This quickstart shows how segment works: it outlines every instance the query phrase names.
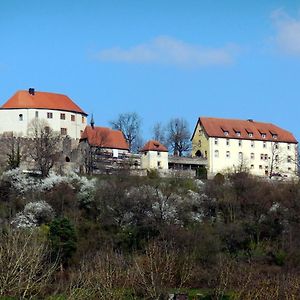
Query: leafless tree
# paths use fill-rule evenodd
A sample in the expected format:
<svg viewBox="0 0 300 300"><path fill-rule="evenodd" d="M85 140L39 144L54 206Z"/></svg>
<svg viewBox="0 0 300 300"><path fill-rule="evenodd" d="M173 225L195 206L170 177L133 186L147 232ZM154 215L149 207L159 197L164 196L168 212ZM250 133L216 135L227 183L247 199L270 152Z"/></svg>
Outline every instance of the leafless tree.
<svg viewBox="0 0 300 300"><path fill-rule="evenodd" d="M41 120L36 118L32 120L28 127L28 133L29 139L27 140L26 147L28 156L34 161L36 166L41 173L42 177L47 177L50 171L54 164L58 159L59 153L59 149L61 142L61 136L56 132L51 129L49 125L45 120Z"/></svg>
<svg viewBox="0 0 300 300"><path fill-rule="evenodd" d="M110 122L112 126L112 128L118 130L122 131L129 146L130 151L137 151L140 145L141 139L140 135L141 119L137 113L133 112L131 113L123 113L118 116L117 120L113 121Z"/></svg>
<svg viewBox="0 0 300 300"><path fill-rule="evenodd" d="M176 269L176 261L178 254L171 246L166 243L152 242L146 249L145 255L136 256L134 260L135 265L134 270L134 289L138 292L142 292L146 299L161 299L161 297L166 296L168 289L173 288L175 283Z"/></svg>
<svg viewBox="0 0 300 300"><path fill-rule="evenodd" d="M166 129L164 125L161 123L159 122L154 125L152 130L153 132L153 139L162 143L162 144L166 144Z"/></svg>
<svg viewBox="0 0 300 300"><path fill-rule="evenodd" d="M33 297L41 292L46 286L57 266L56 262L51 262L47 245L44 239L38 229L29 231L21 230L13 230L9 229L4 233L0 233L0 296L13 296L22 299Z"/></svg>
<svg viewBox="0 0 300 300"><path fill-rule="evenodd" d="M102 253L99 252L91 258L85 258L82 262L79 268L70 273L70 282L67 293L68 295L68 299L100 299L104 300L113 299L120 300L125 298L125 293L129 278L128 266L122 254L115 253L110 249Z"/></svg>
<svg viewBox="0 0 300 300"><path fill-rule="evenodd" d="M104 156L103 158L105 146L108 140L109 131L102 131L101 134L97 131L97 144L90 144L88 139L81 140L79 147L81 154L81 159L85 169L85 173L92 174L95 168L99 168L99 167L104 160Z"/></svg>
<svg viewBox="0 0 300 300"><path fill-rule="evenodd" d="M2 161L6 164L8 169L13 169L19 167L21 161L22 153L21 155L22 149L22 145L23 145L21 137L18 136L12 132L10 133L1 135L0 140L0 146L2 158L1 161Z"/></svg>
<svg viewBox="0 0 300 300"><path fill-rule="evenodd" d="M175 119L171 119L167 126L167 137L168 145L172 150L174 155L181 156L186 152L190 150L191 149L190 134L189 127L187 121L181 118L173 118Z"/></svg>

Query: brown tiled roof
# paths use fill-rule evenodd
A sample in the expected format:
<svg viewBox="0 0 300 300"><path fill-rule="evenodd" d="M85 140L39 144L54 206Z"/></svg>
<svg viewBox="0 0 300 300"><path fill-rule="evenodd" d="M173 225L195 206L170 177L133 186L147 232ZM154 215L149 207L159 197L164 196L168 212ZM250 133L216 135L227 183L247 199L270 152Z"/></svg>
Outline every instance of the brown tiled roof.
<svg viewBox="0 0 300 300"><path fill-rule="evenodd" d="M251 120L225 119L220 118L200 117L198 121L203 127L205 131L209 137L232 138L241 139L256 140L280 142L297 143L297 141L292 133L277 126L270 123L266 123L258 122ZM262 133L266 135L264 139L262 136ZM240 132L240 136L237 135L237 131ZM249 133L252 133L252 136L249 136ZM228 134L224 132L226 130Z"/></svg>
<svg viewBox="0 0 300 300"><path fill-rule="evenodd" d="M140 151L140 152L153 151L168 152L168 150L164 145L159 142L154 140L151 140L147 142Z"/></svg>
<svg viewBox="0 0 300 300"><path fill-rule="evenodd" d="M29 108L38 109L43 109L60 110L80 113L86 115L88 115L68 97L65 95L53 93L45 92L34 92L34 96L27 91L23 90L15 93L7 102L2 105L1 109Z"/></svg>
<svg viewBox="0 0 300 300"><path fill-rule="evenodd" d="M82 140L87 140L90 145L99 147L104 148L116 149L129 150L129 148L124 136L122 132L117 130L113 130L109 128L103 127L96 127L87 126L82 134L81 139Z"/></svg>

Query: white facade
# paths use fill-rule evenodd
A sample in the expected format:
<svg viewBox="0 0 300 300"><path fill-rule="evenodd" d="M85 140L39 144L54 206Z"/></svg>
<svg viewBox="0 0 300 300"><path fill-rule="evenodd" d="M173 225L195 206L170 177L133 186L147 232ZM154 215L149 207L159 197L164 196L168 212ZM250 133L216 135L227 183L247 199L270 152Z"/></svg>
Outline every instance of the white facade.
<svg viewBox="0 0 300 300"><path fill-rule="evenodd" d="M248 169L252 174L261 176L273 174L280 174L289 177L295 176L297 172L297 144L291 143L254 140L247 140L224 138L219 138L209 137L209 144L210 154L208 157L209 173L214 174L228 170L243 168Z"/></svg>
<svg viewBox="0 0 300 300"><path fill-rule="evenodd" d="M168 152L158 151L153 151L149 150L151 151L146 151L141 154L141 168L150 170L151 169L158 169L167 170L168 168Z"/></svg>
<svg viewBox="0 0 300 300"><path fill-rule="evenodd" d="M11 132L20 135L18 136L26 137L28 132L28 127L33 119L37 118L41 120L45 120L53 130L58 132L65 136L67 135L74 139L80 139L81 134L86 127L87 123L86 115L81 113L60 110L46 109L21 108L9 109L1 108L0 111L0 134Z"/></svg>

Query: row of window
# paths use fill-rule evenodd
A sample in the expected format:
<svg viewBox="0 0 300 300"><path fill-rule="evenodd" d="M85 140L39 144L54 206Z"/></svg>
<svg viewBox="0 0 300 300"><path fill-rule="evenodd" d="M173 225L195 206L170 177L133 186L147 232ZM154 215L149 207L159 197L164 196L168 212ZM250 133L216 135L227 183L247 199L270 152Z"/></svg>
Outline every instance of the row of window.
<svg viewBox="0 0 300 300"><path fill-rule="evenodd" d="M214 140L214 144L217 145L218 145L219 141L218 138L215 138ZM279 144L276 142L274 145L275 150L276 149L279 149ZM229 146L230 146L230 139L226 139L226 145ZM241 148L243 140L238 140L238 144ZM254 148L255 146L255 141L251 141L251 147ZM267 148L267 142L263 142L263 148ZM290 150L291 146L290 144L287 144L287 150Z"/></svg>
<svg viewBox="0 0 300 300"><path fill-rule="evenodd" d="M53 112L47 112L47 119L52 119L53 117ZM60 119L62 120L66 120L66 114L64 113L60 113ZM24 117L23 114L19 114L19 121L23 121ZM72 120L70 121L75 121L75 115L72 114L70 118ZM39 117L39 113L37 110L35 113L35 117L37 118ZM86 117L82 116L82 123L85 123L85 118Z"/></svg>
<svg viewBox="0 0 300 300"><path fill-rule="evenodd" d="M269 154L261 154L260 156L261 160L267 160L271 158L267 155ZM219 150L215 150L214 153L214 157L219 157ZM230 151L226 151L226 158L230 158L231 155ZM244 153L240 152L238 154L239 159L243 159L243 154ZM253 160L255 159L255 154L253 153L250 154L250 159ZM287 161L288 163L292 162L292 160L291 156L287 156ZM274 159L277 163L279 160L279 156L277 155L275 155Z"/></svg>
<svg viewBox="0 0 300 300"><path fill-rule="evenodd" d="M241 136L241 131L237 130L234 130L236 136L239 137ZM253 136L253 132L251 132L247 130L246 129L248 136L248 137L252 138ZM223 130L224 136L228 136L229 135L229 131L227 130ZM266 133L260 132L261 136L261 138L265 139L266 137ZM278 137L278 135L274 133L272 134L272 138L276 140Z"/></svg>

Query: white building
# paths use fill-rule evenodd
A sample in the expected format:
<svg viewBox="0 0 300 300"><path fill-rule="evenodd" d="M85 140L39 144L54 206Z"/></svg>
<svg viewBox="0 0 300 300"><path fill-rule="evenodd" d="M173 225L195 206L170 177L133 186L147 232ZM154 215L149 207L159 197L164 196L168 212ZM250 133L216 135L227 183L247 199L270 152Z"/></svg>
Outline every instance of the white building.
<svg viewBox="0 0 300 300"><path fill-rule="evenodd" d="M274 175L289 177L297 175L297 141L292 133L270 123L264 123L251 120L242 120L200 117L196 125L192 138L192 156L196 156L206 158L208 163L208 171L210 175L239 169L247 169L254 175L266 176L270 177Z"/></svg>
<svg viewBox="0 0 300 300"><path fill-rule="evenodd" d="M37 92L33 89L29 89L28 91L17 91L0 109L0 134L10 133L12 132L26 138L27 135L28 127L33 119L37 118L46 120L49 125L53 130L62 133L60 134L75 139L79 139L86 126L87 122L86 118L87 114L67 96L60 94L44 92Z"/></svg>
<svg viewBox="0 0 300 300"><path fill-rule="evenodd" d="M142 153L141 158L141 168L150 170L151 169L157 169L168 170L168 151L166 147L159 142L158 141L150 140L144 146L140 151Z"/></svg>

